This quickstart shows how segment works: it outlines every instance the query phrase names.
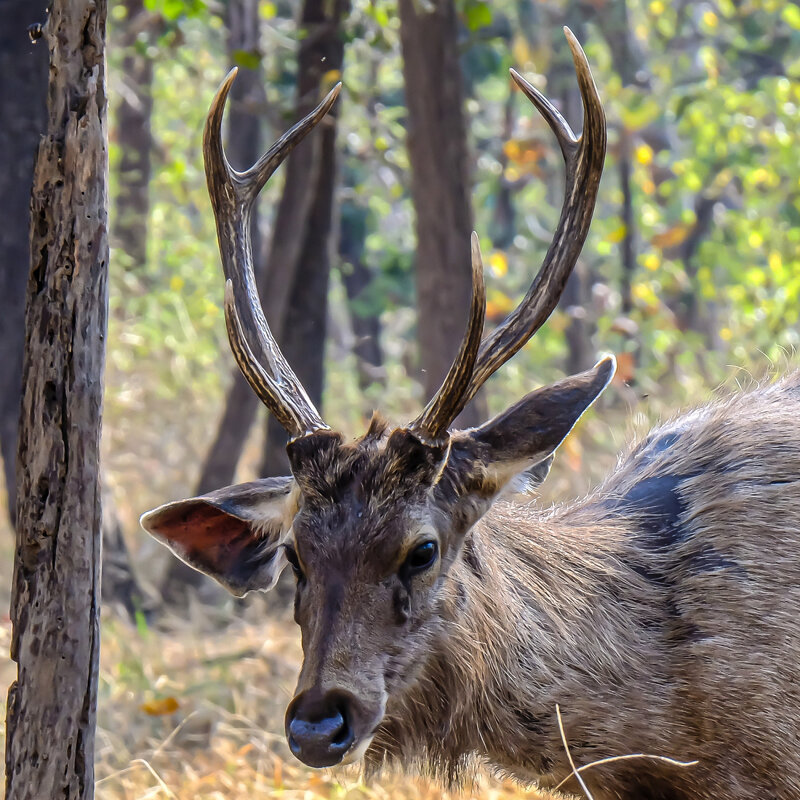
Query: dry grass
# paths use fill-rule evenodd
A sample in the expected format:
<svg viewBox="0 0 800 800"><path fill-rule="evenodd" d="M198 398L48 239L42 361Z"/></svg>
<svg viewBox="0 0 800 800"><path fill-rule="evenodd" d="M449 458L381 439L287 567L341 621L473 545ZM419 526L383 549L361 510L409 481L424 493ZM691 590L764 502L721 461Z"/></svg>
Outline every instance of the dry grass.
<svg viewBox="0 0 800 800"><path fill-rule="evenodd" d="M300 655L296 631L287 621L266 613L261 600L235 615L208 620L208 609L194 607L188 620L170 620L159 630L136 630L117 620L105 620L96 761L98 798L102 800L143 800L149 798L240 800L265 797L302 798L435 800L452 796L424 780L390 774L365 786L357 771L317 771L306 768L290 756L283 733L283 714L296 678ZM544 796L510 783L481 778L475 788L458 796L496 799L513 797L544 800Z"/></svg>
<svg viewBox="0 0 800 800"><path fill-rule="evenodd" d="M299 636L285 614L266 607L268 600L258 598L243 608L192 607L184 617L160 619L157 628L135 627L109 615L104 618L96 761L98 800L180 799L251 800L258 798L327 798L429 800L448 797L544 800L558 797L524 789L512 782L480 777L474 787L455 796L423 780L389 774L365 786L357 771L315 771L304 767L289 754L283 734L283 712L293 689L300 661ZM137 428L125 429L126 408L110 406L106 427L119 430L124 446L106 438L106 464L141 579L152 587L158 584L164 563L161 549L139 531L135 519L144 509L192 490L188 465L198 465L199 456L176 445L199 439L178 419L157 426L170 429L170 447L164 447L163 431L159 434L162 451L172 454L169 462L158 460L142 444ZM563 445L541 502L578 496L608 471L633 430L645 431L654 420L685 402L656 396L643 403L626 398L591 414ZM5 525L5 510L0 507L0 605L8 608L13 537ZM16 670L5 654L0 659L0 684L8 686ZM7 615L0 621L0 651L7 655L11 632ZM187 413L181 419L213 429L213 406L201 420ZM249 448L245 464L256 461L257 443Z"/></svg>

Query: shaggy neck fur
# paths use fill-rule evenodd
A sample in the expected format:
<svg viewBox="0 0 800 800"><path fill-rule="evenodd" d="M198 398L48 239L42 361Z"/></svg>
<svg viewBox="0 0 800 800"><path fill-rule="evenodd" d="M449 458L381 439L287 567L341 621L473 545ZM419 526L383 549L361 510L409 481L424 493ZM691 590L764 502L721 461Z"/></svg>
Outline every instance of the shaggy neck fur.
<svg viewBox="0 0 800 800"><path fill-rule="evenodd" d="M770 580L781 584L781 604L789 600L794 620L800 607L798 558L800 531L800 381L797 377L682 418L653 433L632 452L602 488L576 505L548 512L500 501L470 533L458 560L445 578L439 633L412 689L391 707L366 760L369 768L383 760L412 764L456 782L479 760L525 781L552 787L570 774L557 723L556 704L560 706L571 751L578 766L606 757L645 753L701 763L686 770L654 761L628 761L589 770L585 777L596 798L678 799L719 797L720 771L737 787L736 798L800 796L788 763L797 763L798 753L764 731L766 724L791 742L800 710L800 696L791 707L763 698L766 691L776 692L774 666L785 661L787 643L800 648L800 623L786 619L773 631L770 616L779 606L763 586L765 534L769 536ZM579 790L573 778L564 790ZM754 631L761 637L754 652Z"/></svg>

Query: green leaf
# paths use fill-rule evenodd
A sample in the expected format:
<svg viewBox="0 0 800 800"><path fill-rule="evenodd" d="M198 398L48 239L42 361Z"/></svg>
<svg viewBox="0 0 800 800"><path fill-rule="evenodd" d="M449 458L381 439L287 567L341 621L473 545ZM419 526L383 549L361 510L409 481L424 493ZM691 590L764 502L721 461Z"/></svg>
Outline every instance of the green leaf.
<svg viewBox="0 0 800 800"><path fill-rule="evenodd" d="M261 58L259 54L252 51L242 49L233 51L232 56L233 60L236 65L249 70L257 70L261 63Z"/></svg>
<svg viewBox="0 0 800 800"><path fill-rule="evenodd" d="M468 29L471 31L477 31L492 24L492 10L487 2L468 3L465 9L465 17Z"/></svg>

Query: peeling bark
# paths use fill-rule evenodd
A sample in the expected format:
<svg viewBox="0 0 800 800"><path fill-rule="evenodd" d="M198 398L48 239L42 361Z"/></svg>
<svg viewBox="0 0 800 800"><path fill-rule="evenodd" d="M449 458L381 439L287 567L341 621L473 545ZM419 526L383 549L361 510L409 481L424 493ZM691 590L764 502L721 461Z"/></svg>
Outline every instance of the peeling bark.
<svg viewBox="0 0 800 800"><path fill-rule="evenodd" d="M93 763L99 648L99 581L101 538L99 451L107 303L107 147L104 55L106 0L55 0L44 32L50 53L47 136L41 142L36 162L31 210L31 271L28 283L22 409L18 453L17 538L11 608L13 631L11 654L18 666L17 680L10 686L7 705L6 800L53 798L89 800L95 791Z"/></svg>

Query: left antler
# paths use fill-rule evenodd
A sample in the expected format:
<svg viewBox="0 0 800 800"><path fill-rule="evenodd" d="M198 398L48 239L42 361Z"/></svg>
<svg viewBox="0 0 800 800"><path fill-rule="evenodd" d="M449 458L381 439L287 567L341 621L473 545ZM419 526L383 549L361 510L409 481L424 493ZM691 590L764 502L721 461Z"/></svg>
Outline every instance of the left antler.
<svg viewBox="0 0 800 800"><path fill-rule="evenodd" d="M256 288L250 234L250 216L254 202L269 178L286 157L332 108L342 86L338 83L314 110L287 132L248 170L240 173L232 168L225 157L221 136L222 117L227 96L238 71L234 68L222 83L211 105L204 132L203 151L208 188L216 220L219 245L226 280L225 311L228 334L236 361L252 388L291 436L295 437L328 428L278 347L263 312ZM251 348L251 342L257 347L257 355Z"/></svg>

